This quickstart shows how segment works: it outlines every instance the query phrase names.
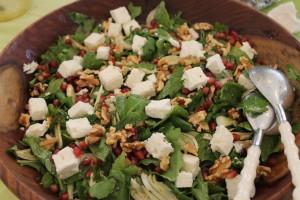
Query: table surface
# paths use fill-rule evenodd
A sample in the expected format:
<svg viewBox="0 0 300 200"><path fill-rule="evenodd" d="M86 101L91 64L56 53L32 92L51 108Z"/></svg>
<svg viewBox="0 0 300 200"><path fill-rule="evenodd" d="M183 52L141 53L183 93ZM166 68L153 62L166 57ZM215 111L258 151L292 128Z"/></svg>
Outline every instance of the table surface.
<svg viewBox="0 0 300 200"><path fill-rule="evenodd" d="M0 22L0 51L19 33L24 29L35 21L42 17L46 15L50 12L62 6L75 1L76 0L55 0L47 1L47 3L43 0L32 0L32 4L30 9L22 16L13 20L6 22ZM18 199L13 193L8 190L4 184L0 180L0 193L1 199L10 200L16 200ZM298 10L298 15L300 16L300 0L293 0ZM291 1L289 0L281 0L280 2L271 7L273 7L281 3ZM300 32L294 35L300 39ZM267 8L262 11L267 12L272 8Z"/></svg>

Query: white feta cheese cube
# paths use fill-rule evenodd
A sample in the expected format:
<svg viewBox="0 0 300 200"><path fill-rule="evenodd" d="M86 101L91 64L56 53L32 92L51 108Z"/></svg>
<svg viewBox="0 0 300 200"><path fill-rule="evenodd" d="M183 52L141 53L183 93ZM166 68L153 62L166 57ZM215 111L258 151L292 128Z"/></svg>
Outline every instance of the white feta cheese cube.
<svg viewBox="0 0 300 200"><path fill-rule="evenodd" d="M250 79L247 78L244 74L240 74L239 78L238 79L238 83L243 86L248 90L254 90L256 88Z"/></svg>
<svg viewBox="0 0 300 200"><path fill-rule="evenodd" d="M83 58L80 56L73 56L73 60L78 62L80 65L82 62Z"/></svg>
<svg viewBox="0 0 300 200"><path fill-rule="evenodd" d="M108 60L110 53L110 47L106 46L100 46L97 50L97 55L95 56L99 59L106 60Z"/></svg>
<svg viewBox="0 0 300 200"><path fill-rule="evenodd" d="M218 75L219 74L224 70L225 70L225 66L220 55L218 54L216 54L212 56L207 59L206 68L208 68L214 75Z"/></svg>
<svg viewBox="0 0 300 200"><path fill-rule="evenodd" d="M41 98L30 98L28 102L29 111L30 117L31 115L32 120L41 120L45 119L48 112L48 108L45 99Z"/></svg>
<svg viewBox="0 0 300 200"><path fill-rule="evenodd" d="M241 48L240 46L240 50L241 50L251 59L255 58L254 57L254 55L258 54L257 53L250 45L248 42L243 42Z"/></svg>
<svg viewBox="0 0 300 200"><path fill-rule="evenodd" d="M199 157L188 154L183 154L183 165L182 170L184 170L184 171L192 173L194 179L199 173L200 171L200 162Z"/></svg>
<svg viewBox="0 0 300 200"><path fill-rule="evenodd" d="M115 66L110 65L103 70L99 72L99 78L101 82L105 89L109 91L113 91L113 90L121 87L123 83L123 76L119 68Z"/></svg>
<svg viewBox="0 0 300 200"><path fill-rule="evenodd" d="M138 54L139 55L143 55L143 46L146 44L147 40L146 38L138 35L134 35L132 45L132 50Z"/></svg>
<svg viewBox="0 0 300 200"><path fill-rule="evenodd" d="M200 43L194 40L189 40L191 41L182 41L181 46L180 57L182 58L190 56L194 56L198 58L203 58L204 56L205 51L203 49L203 45Z"/></svg>
<svg viewBox="0 0 300 200"><path fill-rule="evenodd" d="M70 118L76 118L83 117L87 115L93 114L94 110L92 106L88 103L82 102L83 101L79 101L71 107L68 111L68 116L69 114Z"/></svg>
<svg viewBox="0 0 300 200"><path fill-rule="evenodd" d="M163 119L166 118L171 111L172 110L171 101L170 99L165 99L161 100L151 100L150 102L145 108L146 115L153 118Z"/></svg>
<svg viewBox="0 0 300 200"><path fill-rule="evenodd" d="M116 37L120 35L122 35L122 25L118 23L111 23L110 22L109 27L107 35L110 37Z"/></svg>
<svg viewBox="0 0 300 200"><path fill-rule="evenodd" d="M80 159L76 158L71 147L68 146L64 148L57 153L52 156L56 169L56 171L59 176L60 177L58 178L65 179L79 172L79 169Z"/></svg>
<svg viewBox="0 0 300 200"><path fill-rule="evenodd" d="M182 77L182 80L184 80L184 87L190 90L191 91L195 89L199 89L206 85L207 82L209 78L205 75L201 68L202 67L195 67L190 69L189 69L185 71Z"/></svg>
<svg viewBox="0 0 300 200"><path fill-rule="evenodd" d="M158 82L157 81L156 75L154 74L150 74L152 75L147 76L147 80L152 81L154 83Z"/></svg>
<svg viewBox="0 0 300 200"><path fill-rule="evenodd" d="M189 32L191 35L193 40L197 40L199 37L198 31L197 33L193 28L189 28Z"/></svg>
<svg viewBox="0 0 300 200"><path fill-rule="evenodd" d="M176 180L175 184L177 188L188 188L192 187L193 183L193 174L190 172L182 171L180 172L179 172L177 177Z"/></svg>
<svg viewBox="0 0 300 200"><path fill-rule="evenodd" d="M217 126L216 129L215 134L214 132L213 137L210 142L212 151L215 152L215 151L219 152L223 155L228 155L233 147L233 139L234 139L232 134L225 126L221 125L222 126Z"/></svg>
<svg viewBox="0 0 300 200"><path fill-rule="evenodd" d="M131 17L126 7L123 6L112 10L110 10L110 13L113 19L116 23L122 24L127 22L130 21Z"/></svg>
<svg viewBox="0 0 300 200"><path fill-rule="evenodd" d="M175 39L173 37L169 37L168 40L169 43L173 46L177 48L181 47L180 46L180 43Z"/></svg>
<svg viewBox="0 0 300 200"><path fill-rule="evenodd" d="M163 133L155 132L146 140L144 141L146 150L150 153L153 158L155 158L159 159L167 156L174 151L174 150L171 144L167 141L165 136Z"/></svg>
<svg viewBox="0 0 300 200"><path fill-rule="evenodd" d="M60 65L58 69L58 72L65 78L69 77L70 76L76 75L77 73L78 72L83 69L83 68L79 62L75 60L66 60L68 61L63 61Z"/></svg>
<svg viewBox="0 0 300 200"><path fill-rule="evenodd" d="M30 125L26 131L25 135L27 136L31 136L40 137L44 135L47 131L48 129L48 125L46 121L43 121L43 123L37 123Z"/></svg>
<svg viewBox="0 0 300 200"><path fill-rule="evenodd" d="M131 93L133 94L142 96L146 98L151 98L149 97L155 96L156 92L155 94L155 87L153 82L148 80L146 81L141 82L134 84L136 85L132 88Z"/></svg>
<svg viewBox="0 0 300 200"><path fill-rule="evenodd" d="M225 179L227 192L228 198L229 200L233 200L236 194L237 194L238 186L238 185L240 181L241 177L242 176L238 175L233 178L229 179ZM254 197L255 193L255 189L254 184L250 194L252 196L250 196L251 198Z"/></svg>
<svg viewBox="0 0 300 200"><path fill-rule="evenodd" d="M133 19L123 24L123 29L125 33L125 35L128 35L126 36L130 35L131 32L136 29L140 29L141 27L137 21Z"/></svg>
<svg viewBox="0 0 300 200"><path fill-rule="evenodd" d="M104 34L96 33L91 33L86 39L85 37L84 44L84 45L90 49L95 49L102 44L104 44L105 40L105 36Z"/></svg>
<svg viewBox="0 0 300 200"><path fill-rule="evenodd" d="M90 123L87 118L79 118L77 119L69 119L66 123L67 132L70 134L71 138L75 139L84 137L90 133L92 129L92 127Z"/></svg>
<svg viewBox="0 0 300 200"><path fill-rule="evenodd" d="M244 148L244 141L237 141L235 142L234 143L234 148L237 153L241 153Z"/></svg>
<svg viewBox="0 0 300 200"><path fill-rule="evenodd" d="M34 61L30 62L32 63L24 64L23 67L23 72L25 72L27 74L31 74L36 71L36 70L38 67L38 63L37 63Z"/></svg>
<svg viewBox="0 0 300 200"><path fill-rule="evenodd" d="M127 86L130 88L133 88L137 83L142 82L143 79L145 75L145 72L143 70L135 68L133 68L130 73L127 77L125 84Z"/></svg>

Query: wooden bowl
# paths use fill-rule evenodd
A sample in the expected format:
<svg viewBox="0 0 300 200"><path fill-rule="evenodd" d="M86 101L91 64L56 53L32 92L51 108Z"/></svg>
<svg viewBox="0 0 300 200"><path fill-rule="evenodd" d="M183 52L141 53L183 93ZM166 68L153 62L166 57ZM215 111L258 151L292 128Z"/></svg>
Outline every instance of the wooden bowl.
<svg viewBox="0 0 300 200"><path fill-rule="evenodd" d="M22 133L18 129L18 115L24 108L25 103L27 99L27 78L22 71L22 64L34 60L46 50L58 37L68 33L72 33L75 27L67 17L67 14L71 11L76 11L84 13L98 19L108 18L109 14L109 10L119 6L129 4L128 0L88 0L84 1L80 1L64 7L48 15L28 28L14 39L4 50L0 56L0 131L1 135L0 146L0 174L1 178L5 183L16 195L25 200L49 200L57 198L42 188L36 180L37 174L32 170L28 168L20 167L15 160L6 154L6 149L12 146L22 137ZM182 11L185 18L193 22L199 21L218 22L224 23L240 32L249 36L259 55L259 59L266 64L278 64L284 70L285 64L293 64L299 72L300 70L300 45L298 41L278 24L256 11L247 6L233 0L166 0L167 6L170 12ZM269 200L278 200L290 192L292 188L291 179L286 166L286 161L283 154L275 155L276 161L270 181L272 185L261 185L257 186L257 191L256 200L268 199ZM143 6L143 15L140 19L143 21L147 13L159 3L159 0L137 0L132 2ZM293 119L300 119L299 107L300 108L299 102L296 102L293 111Z"/></svg>

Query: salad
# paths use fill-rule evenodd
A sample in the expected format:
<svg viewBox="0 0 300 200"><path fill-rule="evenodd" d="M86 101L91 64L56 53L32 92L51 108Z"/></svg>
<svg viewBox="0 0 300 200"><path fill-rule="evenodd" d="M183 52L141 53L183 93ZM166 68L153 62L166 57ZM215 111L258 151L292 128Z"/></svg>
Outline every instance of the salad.
<svg viewBox="0 0 300 200"><path fill-rule="evenodd" d="M257 115L266 111L268 103L258 92L249 79L247 73L256 63L256 53L247 38L219 23L212 24L204 22L190 23L183 19L180 13L173 15L168 12L163 1L148 15L145 25L136 21L142 11L141 7L131 4L110 10L111 18L98 22L85 15L78 13L70 13L70 18L79 26L73 34L60 37L38 60L24 65L24 72L28 74L30 97L25 111L20 115L19 122L24 134L23 140L8 150L21 166L33 167L40 175L39 181L42 186L58 196L62 200L72 199L155 200L175 199L184 200L232 199L235 194L247 148L251 145L253 131L244 114L245 112ZM263 139L261 161L257 171L257 181L273 172L267 161L271 154L282 151L279 136L267 136ZM257 93L248 98L244 98L248 92Z"/></svg>

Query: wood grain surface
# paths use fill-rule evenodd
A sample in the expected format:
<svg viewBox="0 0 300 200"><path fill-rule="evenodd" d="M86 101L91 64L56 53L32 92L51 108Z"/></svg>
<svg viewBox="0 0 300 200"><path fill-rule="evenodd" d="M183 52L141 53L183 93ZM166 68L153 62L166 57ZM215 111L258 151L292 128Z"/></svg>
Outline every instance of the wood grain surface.
<svg viewBox="0 0 300 200"><path fill-rule="evenodd" d="M5 48L0 56L0 85L9 84L9 91L15 91L11 94L7 96L8 90L0 87L0 105L5 109L0 109L0 177L5 183L20 199L29 200L51 200L57 198L42 188L37 180L38 174L28 168L21 167L10 157L6 154L5 150L15 144L22 137L23 133L17 129L17 122L16 117L24 108L25 102L27 98L26 86L27 78L21 72L23 63L26 63L36 59L60 36L72 32L75 27L67 17L67 14L71 11L76 11L84 13L98 19L108 18L109 14L109 10L122 5L126 5L130 2L126 0L88 0L76 2L56 11L47 16L31 26L22 33L16 38ZM247 6L241 4L233 0L166 0L168 9L172 12L182 11L184 18L194 22L198 21L219 22L229 25L230 27L250 36L251 40L259 54L259 59L266 64L278 64L283 67L290 63L296 66L298 71L300 71L300 45L298 41L285 30L268 18ZM257 186L257 191L256 200L281 200L283 196L291 191L292 187L285 160L281 154L277 154L274 165L281 174L272 181L271 185L261 184ZM158 0L135 0L134 3L143 6L143 15L140 19L142 22L148 12L156 6L159 2ZM299 115L300 104L297 100L293 108L293 117L299 119Z"/></svg>

